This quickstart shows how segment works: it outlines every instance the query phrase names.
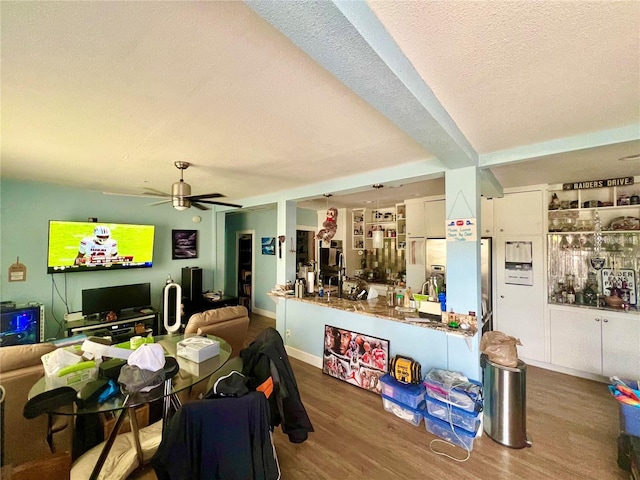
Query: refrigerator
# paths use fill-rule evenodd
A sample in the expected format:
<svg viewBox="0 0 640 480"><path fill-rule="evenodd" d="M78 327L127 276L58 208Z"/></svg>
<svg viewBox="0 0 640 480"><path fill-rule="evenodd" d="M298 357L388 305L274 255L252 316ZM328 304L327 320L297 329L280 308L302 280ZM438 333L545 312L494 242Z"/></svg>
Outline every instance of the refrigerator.
<svg viewBox="0 0 640 480"><path fill-rule="evenodd" d="M433 272L442 272L444 269L445 282L446 284L446 249L447 243L445 239L424 239L424 255L416 254L413 258L414 262L422 262L425 264L414 263L412 266L417 275L413 278L420 278L424 279L422 284L418 285L418 292ZM491 238L481 238L481 278L483 331L492 330L492 260L492 249ZM421 248L421 242L417 242L412 248ZM414 288L413 284L409 285Z"/></svg>

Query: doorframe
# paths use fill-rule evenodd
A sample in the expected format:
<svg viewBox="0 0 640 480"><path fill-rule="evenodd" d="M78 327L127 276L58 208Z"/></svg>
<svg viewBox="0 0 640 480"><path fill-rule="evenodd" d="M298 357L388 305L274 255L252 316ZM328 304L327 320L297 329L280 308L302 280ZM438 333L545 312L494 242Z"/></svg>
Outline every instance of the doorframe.
<svg viewBox="0 0 640 480"><path fill-rule="evenodd" d="M256 237L255 230L240 230L236 231L235 248L235 289L237 297L239 298L240 294L238 290L239 286L239 241L241 236L247 235L251 235L251 249L252 253L251 264L251 285L250 308L251 312L255 310L255 239Z"/></svg>

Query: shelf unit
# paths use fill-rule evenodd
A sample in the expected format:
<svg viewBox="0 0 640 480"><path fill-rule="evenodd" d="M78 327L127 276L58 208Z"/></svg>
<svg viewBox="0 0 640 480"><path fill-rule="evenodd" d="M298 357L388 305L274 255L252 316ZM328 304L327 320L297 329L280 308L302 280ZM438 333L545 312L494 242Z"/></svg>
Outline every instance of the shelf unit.
<svg viewBox="0 0 640 480"><path fill-rule="evenodd" d="M251 235L244 235L239 238L238 245L238 304L246 307L249 311L251 310L252 282L252 259L253 255L252 248L252 239Z"/></svg>
<svg viewBox="0 0 640 480"><path fill-rule="evenodd" d="M398 250L406 250L406 208L404 204L396 204L396 225L397 247Z"/></svg>
<svg viewBox="0 0 640 480"><path fill-rule="evenodd" d="M397 217L395 205L393 207L377 208L370 211L365 218L365 230L366 234L365 243L366 248L370 249L373 248L373 230L383 229L383 238L397 238L397 224L396 219Z"/></svg>
<svg viewBox="0 0 640 480"><path fill-rule="evenodd" d="M353 250L361 250L365 248L365 219L366 209L362 208L357 208L352 210L352 241L351 245Z"/></svg>
<svg viewBox="0 0 640 480"><path fill-rule="evenodd" d="M577 190L548 190L548 233L547 237L548 269L548 304L562 304L567 301L562 291L567 278L573 274L577 305L602 306L597 304L611 292L609 282L604 280L608 271L618 284L624 280L629 284L631 307L638 307L638 284L640 280L640 207L638 200L640 193L640 184ZM594 273L600 300L581 295L590 275L594 281ZM601 246L597 249L597 217L600 221Z"/></svg>

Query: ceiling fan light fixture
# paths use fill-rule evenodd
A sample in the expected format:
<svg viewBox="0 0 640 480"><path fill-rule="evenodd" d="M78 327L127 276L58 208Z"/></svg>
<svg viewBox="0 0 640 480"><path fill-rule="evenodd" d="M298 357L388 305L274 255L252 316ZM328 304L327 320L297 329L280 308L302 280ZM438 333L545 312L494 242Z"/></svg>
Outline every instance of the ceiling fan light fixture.
<svg viewBox="0 0 640 480"><path fill-rule="evenodd" d="M182 211L185 210L189 209L191 205L191 201L187 199L179 197L174 196L172 199L172 205L174 209Z"/></svg>

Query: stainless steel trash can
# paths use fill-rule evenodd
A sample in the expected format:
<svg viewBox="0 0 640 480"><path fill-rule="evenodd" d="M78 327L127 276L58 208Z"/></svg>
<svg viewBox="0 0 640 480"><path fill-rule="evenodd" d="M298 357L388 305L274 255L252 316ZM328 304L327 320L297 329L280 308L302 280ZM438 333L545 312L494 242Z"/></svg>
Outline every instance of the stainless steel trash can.
<svg viewBox="0 0 640 480"><path fill-rule="evenodd" d="M503 445L513 448L522 448L532 446L526 431L526 364L519 360L516 367L508 367L497 364L491 361L483 354L481 358L481 365L483 369L483 389L484 401L483 420L484 430L490 438Z"/></svg>

